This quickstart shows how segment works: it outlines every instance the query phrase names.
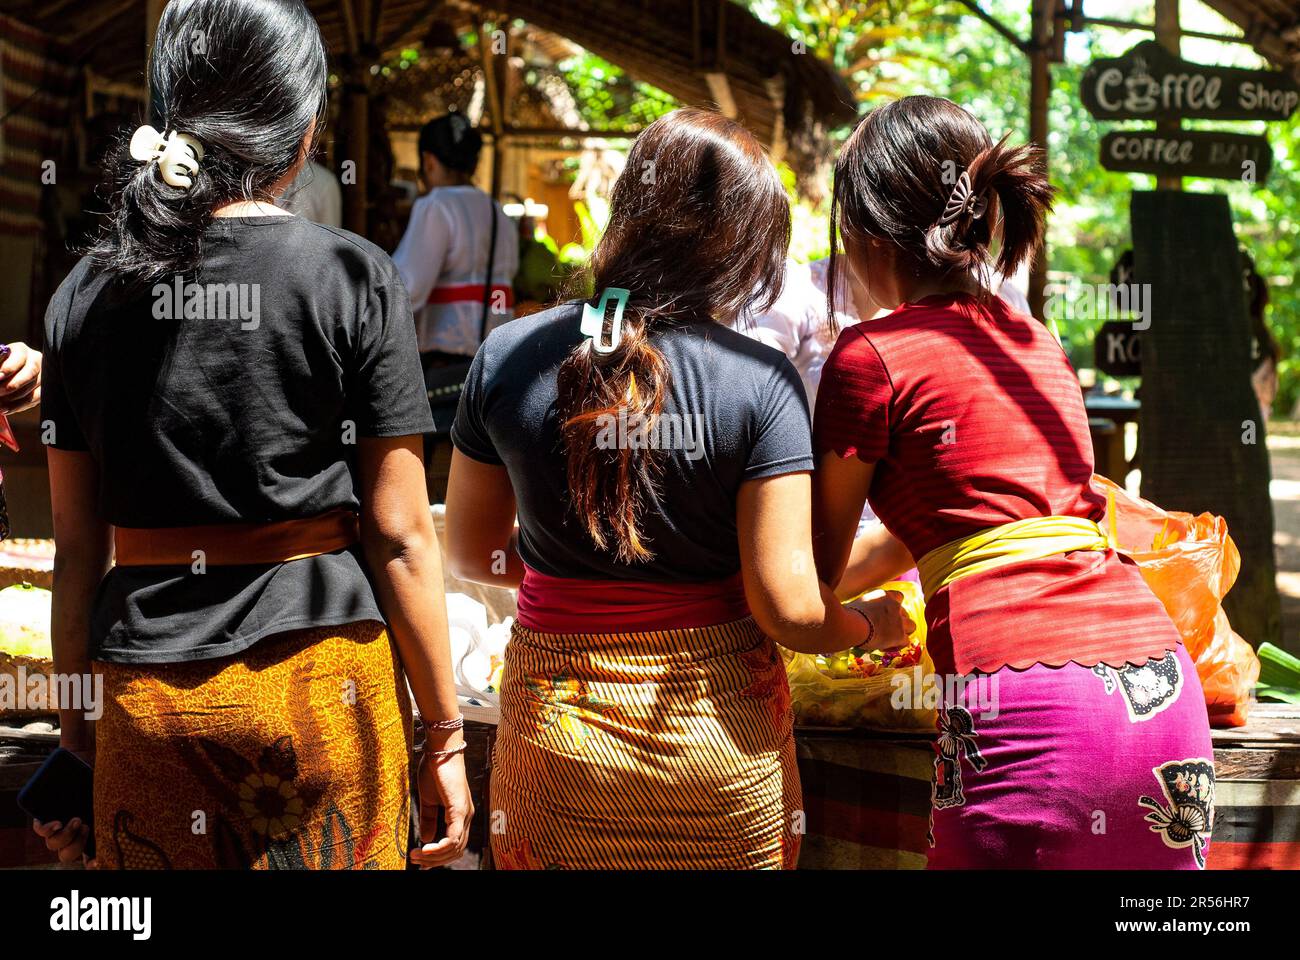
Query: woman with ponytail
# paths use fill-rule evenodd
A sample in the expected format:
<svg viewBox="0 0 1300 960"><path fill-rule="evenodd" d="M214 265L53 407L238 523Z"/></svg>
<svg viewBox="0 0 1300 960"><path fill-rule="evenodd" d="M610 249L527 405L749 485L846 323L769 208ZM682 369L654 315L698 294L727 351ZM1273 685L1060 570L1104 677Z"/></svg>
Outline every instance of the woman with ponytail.
<svg viewBox="0 0 1300 960"><path fill-rule="evenodd" d="M449 564L461 578L518 589L519 614L506 655L491 785L494 857L498 866L526 868L774 868L794 866L798 853L800 794L784 665L775 644L810 652L901 645L910 627L894 594L842 608L813 571L811 530L811 435L799 377L785 356L730 329L737 316L769 306L779 293L790 229L788 202L777 174L751 133L717 114L682 109L656 121L640 135L612 192L610 221L591 262L596 301L568 303L492 331L474 360L451 435L455 446L447 507Z"/></svg>
<svg viewBox="0 0 1300 960"><path fill-rule="evenodd" d="M1113 550L1105 496L1092 486L1093 460L1087 418L1077 380L1058 343L1040 322L1012 310L988 290L988 277L1009 276L1038 249L1052 193L1037 152L993 141L978 120L947 100L910 96L869 113L846 143L836 167L831 230L844 238L831 273L849 268L877 302L897 307L891 314L844 330L823 371L815 415L817 569L843 595L892 578L916 560L927 600L928 644L943 692L932 798L930 866L939 867L1203 868L1212 815L1213 763L1206 711L1197 674L1175 627L1133 563ZM852 544L857 520L867 497L884 524L871 543Z"/></svg>
<svg viewBox="0 0 1300 960"><path fill-rule="evenodd" d="M71 704L61 704L61 745L93 764L95 855L100 866L127 868L404 868L408 855L411 722L408 683L429 733L418 770L423 846L410 855L422 867L448 863L462 852L471 811L449 649L439 554L424 493L420 439L432 427L406 291L390 259L363 238L288 214L273 205L308 161L325 117L328 71L321 34L302 0L173 0L165 7L150 60L153 121L125 139L117 156L119 190L103 237L60 287L47 310L42 415L47 436L56 546L52 632L58 674L102 678L101 714L94 723ZM63 861L79 858L90 838L90 809L74 819L35 826ZM446 837L433 841L445 810Z"/></svg>

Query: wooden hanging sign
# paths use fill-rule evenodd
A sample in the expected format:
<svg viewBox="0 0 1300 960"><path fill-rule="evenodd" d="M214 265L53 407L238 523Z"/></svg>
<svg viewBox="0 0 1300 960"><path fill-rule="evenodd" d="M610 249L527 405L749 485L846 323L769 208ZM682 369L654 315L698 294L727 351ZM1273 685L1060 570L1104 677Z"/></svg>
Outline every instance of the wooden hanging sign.
<svg viewBox="0 0 1300 960"><path fill-rule="evenodd" d="M1101 163L1106 170L1172 176L1203 177L1261 184L1267 179L1273 162L1273 154L1268 140L1264 136L1226 133L1215 131L1185 131L1121 130L1108 133L1101 142Z"/></svg>
<svg viewBox="0 0 1300 960"><path fill-rule="evenodd" d="M1109 376L1116 377L1140 376L1141 372L1141 334L1129 321L1111 321L1103 324L1096 334L1094 341L1094 364L1096 369Z"/></svg>
<svg viewBox="0 0 1300 960"><path fill-rule="evenodd" d="M1154 40L1142 42L1120 57L1096 60L1085 70L1081 85L1081 100L1094 118L1101 120L1169 120L1186 119L1284 121L1300 106L1300 87L1289 74L1275 71L1209 66L1191 63L1170 53Z"/></svg>

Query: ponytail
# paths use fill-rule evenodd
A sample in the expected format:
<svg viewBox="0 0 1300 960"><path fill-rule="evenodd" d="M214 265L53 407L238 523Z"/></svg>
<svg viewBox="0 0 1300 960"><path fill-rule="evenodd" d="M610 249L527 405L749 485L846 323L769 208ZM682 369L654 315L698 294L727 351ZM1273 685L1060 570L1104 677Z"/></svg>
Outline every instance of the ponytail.
<svg viewBox="0 0 1300 960"><path fill-rule="evenodd" d="M1011 276L1039 247L1043 237L1046 215L1051 206L1054 192L1045 173L1045 157L1039 148L1026 145L1012 148L1005 138L980 152L972 161L968 169L975 194L995 196L1000 217L1000 247L994 269L1002 277ZM986 221L984 230L965 237L966 246L987 251L991 224Z"/></svg>
<svg viewBox="0 0 1300 960"><path fill-rule="evenodd" d="M597 293L615 287L629 291L619 343L611 354L596 353L590 340L583 340L562 363L557 374L558 401L571 507L594 544L627 564L652 560L654 551L644 532L644 518L657 499L666 452L624 442L633 431L653 431L670 393L669 364L654 342L655 331L716 321L727 324L769 308L781 291L790 236L789 201L779 177L755 137L736 122L711 112L682 108L657 120L638 136L610 196L610 221L592 257L588 275Z"/></svg>
<svg viewBox="0 0 1300 960"><path fill-rule="evenodd" d="M1043 151L1029 146L1011 147L1006 138L994 144L982 124L966 111L946 99L914 95L890 103L866 116L846 143L836 163L831 222L831 323L836 309L839 235L843 235L846 245L860 246L868 240L887 241L903 251L903 266L915 275L965 273L977 275L990 287L993 274L1009 277L1038 249L1055 192L1047 179ZM1001 239L996 261L990 262L993 239Z"/></svg>
<svg viewBox="0 0 1300 960"><path fill-rule="evenodd" d="M651 429L662 412L670 381L668 362L650 340L648 318L624 315L622 340L611 355L597 354L590 339L577 345L557 373L558 399L571 505L594 543L603 550L613 546L618 561L625 563L647 561L655 556L642 535L641 520L645 507L656 499L663 466L661 450L632 449L623 432Z"/></svg>
<svg viewBox="0 0 1300 960"><path fill-rule="evenodd" d="M184 134L201 145L199 168L188 173L188 187L167 182L158 159L132 157L130 138L124 136L107 158L115 193L105 228L87 254L98 267L132 285L196 269L203 257L203 235L219 207L239 200L273 200L271 189L299 164L307 136L320 137L326 113L328 71L324 46L318 26L302 0L171 0L164 9L149 62L154 121L164 135Z"/></svg>
<svg viewBox="0 0 1300 960"><path fill-rule="evenodd" d="M88 254L100 268L121 278L129 284L142 284L160 276L190 272L201 260L203 232L212 221L216 202L213 196L214 176L201 168L192 178L193 182L190 188L169 186L160 177L156 160L141 164L130 156L127 139L123 138L108 159L118 189L105 229Z"/></svg>

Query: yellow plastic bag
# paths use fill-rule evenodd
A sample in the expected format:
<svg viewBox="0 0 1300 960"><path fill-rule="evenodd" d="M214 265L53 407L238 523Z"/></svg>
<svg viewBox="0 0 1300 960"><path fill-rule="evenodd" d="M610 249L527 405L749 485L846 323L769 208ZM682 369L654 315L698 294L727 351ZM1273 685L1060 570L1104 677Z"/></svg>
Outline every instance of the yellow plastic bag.
<svg viewBox="0 0 1300 960"><path fill-rule="evenodd" d="M923 706L925 689L933 677L934 667L925 648L924 602L919 585L909 581L894 581L880 588L903 594L903 607L917 628L911 639L920 645L920 663L897 668L882 666L870 676L832 677L817 656L784 650L795 722L799 725L870 729L893 732L935 731L936 727L936 710Z"/></svg>

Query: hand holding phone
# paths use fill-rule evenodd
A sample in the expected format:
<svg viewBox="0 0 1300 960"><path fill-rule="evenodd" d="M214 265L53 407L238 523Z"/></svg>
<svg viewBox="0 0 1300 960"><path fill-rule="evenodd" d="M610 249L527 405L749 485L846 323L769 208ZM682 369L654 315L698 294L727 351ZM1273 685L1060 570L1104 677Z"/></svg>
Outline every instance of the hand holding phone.
<svg viewBox="0 0 1300 960"><path fill-rule="evenodd" d="M18 806L35 820L33 830L45 840L47 848L58 853L61 862L74 862L83 854L92 859L95 853L93 829L93 772L89 764L67 749L60 747L51 754L19 793L17 799Z"/></svg>

